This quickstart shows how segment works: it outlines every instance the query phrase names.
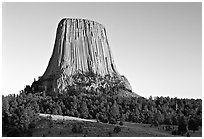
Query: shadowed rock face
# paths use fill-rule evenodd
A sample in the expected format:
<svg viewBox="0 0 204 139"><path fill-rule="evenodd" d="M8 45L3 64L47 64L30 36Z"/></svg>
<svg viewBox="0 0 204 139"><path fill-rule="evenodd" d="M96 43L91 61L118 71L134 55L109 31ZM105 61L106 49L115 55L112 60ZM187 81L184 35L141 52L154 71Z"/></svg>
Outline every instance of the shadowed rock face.
<svg viewBox="0 0 204 139"><path fill-rule="evenodd" d="M56 38L53 52L51 57L47 68L44 74L39 81L42 81L44 85L61 90L65 89L67 86L71 86L76 85L80 83L87 84L82 87L87 89L91 87L95 89L107 86L106 84L111 84L111 82L118 84L122 84L126 89L131 91L131 87L128 81L124 76L120 76L118 72L114 63L113 58L108 42L105 27L97 22L84 19L75 19L65 18L67 19L62 19L58 25ZM95 76L91 78L90 74Z"/></svg>

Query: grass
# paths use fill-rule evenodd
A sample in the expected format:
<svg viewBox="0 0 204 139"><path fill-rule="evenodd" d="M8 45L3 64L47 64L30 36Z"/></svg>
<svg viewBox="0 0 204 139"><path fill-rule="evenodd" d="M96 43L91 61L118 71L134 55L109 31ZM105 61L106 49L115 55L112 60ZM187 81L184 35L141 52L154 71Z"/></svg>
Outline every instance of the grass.
<svg viewBox="0 0 204 139"><path fill-rule="evenodd" d="M85 137L83 136L90 137L110 137L108 136L115 137L174 137L171 133L163 129L163 126L156 127L152 127L148 124L132 123L128 122L124 122L124 125L121 126L119 125L114 125L102 123L89 122L85 121L81 121L65 120L67 121L60 120L56 120L54 121L54 125L53 127L49 127L49 121L44 118L38 123L36 128L32 130L32 136L35 137L40 137L44 136L49 137ZM83 128L83 132L81 133L73 133L72 131L72 127L74 124L78 124L82 126ZM190 132L191 137L201 137L202 135L202 129L198 129L200 130L195 132L196 133ZM121 131L118 133L114 133L114 129L116 126L120 126L121 127Z"/></svg>

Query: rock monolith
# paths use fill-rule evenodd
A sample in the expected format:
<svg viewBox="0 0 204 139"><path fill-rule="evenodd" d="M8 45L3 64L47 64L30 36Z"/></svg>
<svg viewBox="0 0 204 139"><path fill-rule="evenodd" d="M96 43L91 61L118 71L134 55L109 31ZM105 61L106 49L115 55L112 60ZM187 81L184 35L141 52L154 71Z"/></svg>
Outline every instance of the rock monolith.
<svg viewBox="0 0 204 139"><path fill-rule="evenodd" d="M131 87L128 81L125 77L120 75L116 68L108 41L105 27L101 24L91 20L83 19L64 18L58 24L55 42L53 52L46 70L42 77L38 81L47 88L62 91L68 87L73 86L76 88L79 86L87 90L94 90L107 88L111 89L111 87L119 86L122 88L131 92Z"/></svg>

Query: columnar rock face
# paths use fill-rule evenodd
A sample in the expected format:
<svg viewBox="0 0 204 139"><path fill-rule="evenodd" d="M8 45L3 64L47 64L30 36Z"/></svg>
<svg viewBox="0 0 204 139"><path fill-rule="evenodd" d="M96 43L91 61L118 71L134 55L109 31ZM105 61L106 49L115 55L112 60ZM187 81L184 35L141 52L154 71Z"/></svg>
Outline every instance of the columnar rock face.
<svg viewBox="0 0 204 139"><path fill-rule="evenodd" d="M119 74L114 63L113 57L108 43L105 27L97 22L84 19L76 19L66 18L62 19L58 25L56 38L53 52L51 57L47 68L44 74L40 79L40 80L44 85L61 90L65 89L68 86L76 85L82 82L87 84L89 81L89 85L84 86L86 89L91 87L96 89L100 87L105 87L106 82L111 82L119 84L123 84L124 88L131 91L131 87L129 83L125 77ZM91 79L86 75L94 74L96 79ZM80 74L80 79L75 77Z"/></svg>
<svg viewBox="0 0 204 139"><path fill-rule="evenodd" d="M103 76L108 74L111 75L114 73L118 74L115 66L107 39L106 35L106 31L103 25L93 21L82 19L62 19L58 26L57 33L55 43L54 50L47 69L42 78L47 78L51 75L60 73L64 73L68 76L75 74L79 72L83 73L92 71L93 73L98 74Z"/></svg>

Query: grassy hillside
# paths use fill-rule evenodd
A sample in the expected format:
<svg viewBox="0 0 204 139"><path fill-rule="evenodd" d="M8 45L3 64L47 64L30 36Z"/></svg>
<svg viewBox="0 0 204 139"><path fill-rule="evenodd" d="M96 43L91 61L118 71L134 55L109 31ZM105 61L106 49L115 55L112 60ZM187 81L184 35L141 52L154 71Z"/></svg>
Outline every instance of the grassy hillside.
<svg viewBox="0 0 204 139"><path fill-rule="evenodd" d="M37 123L36 129L32 129L32 136L35 137L85 137L135 137L154 137L158 136L159 137L175 137L170 133L163 129L163 126L155 127L150 127L150 124L143 124L126 122L121 126L122 125L114 125L102 123L98 123L81 121L66 121L60 120L52 121L50 124L50 121L44 118ZM81 125L82 129L82 133L73 133L72 129L74 125ZM202 134L201 129L200 130L195 132L196 133L190 133L191 136L200 136L201 138ZM114 132L114 128L117 126L121 127L121 131L117 133Z"/></svg>

